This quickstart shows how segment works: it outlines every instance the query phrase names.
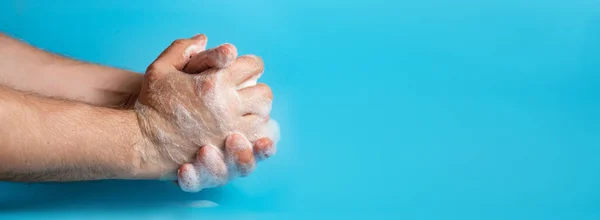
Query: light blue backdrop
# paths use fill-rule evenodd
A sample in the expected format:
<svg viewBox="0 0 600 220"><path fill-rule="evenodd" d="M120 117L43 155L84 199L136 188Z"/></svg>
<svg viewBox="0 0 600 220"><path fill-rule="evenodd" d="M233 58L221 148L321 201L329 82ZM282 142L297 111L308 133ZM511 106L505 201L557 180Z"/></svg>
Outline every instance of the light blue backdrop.
<svg viewBox="0 0 600 220"><path fill-rule="evenodd" d="M211 47L226 42L234 43L242 54L257 54L264 58L266 65L263 81L273 88L275 95L273 115L281 123L282 135L278 155L261 164L254 174L224 187L195 194L182 193L173 183L114 181L55 184L18 184L0 183L0 219L31 217L59 219L129 219L142 216L148 219L173 219L183 217L253 219L321 216L336 219L369 215L386 219L600 219L600 2L595 0L492 0L350 1L328 0L279 1L271 0L243 1L226 0L210 1L81 1L5 0L0 2L0 30L48 50L86 61L141 71L174 39L206 33ZM221 205L211 209L184 207L187 202L208 199Z"/></svg>

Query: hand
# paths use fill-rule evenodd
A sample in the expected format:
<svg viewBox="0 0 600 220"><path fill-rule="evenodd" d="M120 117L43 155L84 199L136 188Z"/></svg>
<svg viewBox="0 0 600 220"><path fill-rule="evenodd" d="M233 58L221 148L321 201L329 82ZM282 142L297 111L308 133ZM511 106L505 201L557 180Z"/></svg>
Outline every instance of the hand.
<svg viewBox="0 0 600 220"><path fill-rule="evenodd" d="M206 39L202 34L193 38L176 41L159 56L147 69L141 92L135 106L142 133L147 143L145 149L139 149L142 156L142 162L150 172L161 178L173 178L174 170L181 164L193 160L199 148L214 148L215 152L225 152L225 139L230 135L236 133L246 137L252 142L258 141L260 137L274 137L267 124L272 100L270 88L264 84L243 88L244 84L250 80L256 80L262 72L262 61L254 56L246 56L235 59L237 55L236 49L233 45L225 44L204 53L213 55L202 65L193 62L188 63L191 55L203 50L206 44ZM202 69L204 64L215 68L196 74L188 74L184 71L193 72ZM205 152L209 154L210 150L200 150L200 153Z"/></svg>
<svg viewBox="0 0 600 220"><path fill-rule="evenodd" d="M224 184L235 177L249 175L255 168L256 162L261 161L275 154L276 150L272 137L277 141L279 137L273 136L278 133L279 129L275 120L270 120L264 130L268 130L273 132L271 138L263 137L252 143L243 135L238 133L230 135L225 143L225 152L217 150L213 147L203 147L199 150L195 162L183 164L178 170L178 179L177 183L183 191L190 192L197 192L203 189L216 187ZM219 53L210 53L214 51L209 50L192 57L188 64L184 68L184 72L189 73L197 73L202 72L215 65L209 58ZM256 85L259 75L256 75L242 85L238 86L239 89ZM262 63L256 63L256 65L261 65L262 70ZM239 59L246 59L249 57L242 57ZM246 71L241 68L240 71Z"/></svg>
<svg viewBox="0 0 600 220"><path fill-rule="evenodd" d="M198 151L198 155L195 162L182 165L178 171L178 183L181 189L186 192L198 192L203 189L221 186L237 176L246 176L254 170L256 162L263 160L271 156L275 153L275 147L272 141L268 138L262 138L255 142L253 147L250 141L240 134L233 134L227 137L224 154L212 147L203 147Z"/></svg>

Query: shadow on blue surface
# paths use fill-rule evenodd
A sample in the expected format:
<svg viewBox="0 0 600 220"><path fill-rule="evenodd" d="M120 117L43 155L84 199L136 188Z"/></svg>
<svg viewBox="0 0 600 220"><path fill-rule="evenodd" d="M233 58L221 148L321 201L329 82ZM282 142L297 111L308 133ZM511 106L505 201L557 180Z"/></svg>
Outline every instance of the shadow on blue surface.
<svg viewBox="0 0 600 220"><path fill-rule="evenodd" d="M182 206L198 200L207 200L220 203L224 197L236 192L232 187L210 189L195 193L187 193L180 190L178 186L171 182L153 181L121 181L112 180L108 181L98 181L63 183L35 183L31 184L13 183L0 183L0 191L4 192L0 201L0 211L6 212L15 211L36 211L70 209L75 208L79 210L83 209L93 211L109 211L128 210Z"/></svg>

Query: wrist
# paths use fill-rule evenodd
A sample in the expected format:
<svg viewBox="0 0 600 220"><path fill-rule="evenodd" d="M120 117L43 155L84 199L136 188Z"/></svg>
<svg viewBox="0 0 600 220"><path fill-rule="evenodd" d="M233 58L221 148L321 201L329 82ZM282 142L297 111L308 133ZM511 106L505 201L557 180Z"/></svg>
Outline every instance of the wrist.
<svg viewBox="0 0 600 220"><path fill-rule="evenodd" d="M81 108L74 108L74 114L84 114L93 119L87 122L91 125L82 137L82 145L90 148L84 153L76 153L85 157L90 161L94 163L87 166L105 169L110 179L155 179L157 174L154 170L149 169L148 162L143 160L147 154L152 154L152 145L146 140L142 134L135 111L128 109L123 110L92 106L77 103Z"/></svg>
<svg viewBox="0 0 600 220"><path fill-rule="evenodd" d="M132 144L130 148L132 150L133 158L132 163L134 168L127 178L130 179L162 180L176 180L176 173L178 166L172 163L162 155L158 147L161 143L156 143L151 137L154 136L148 132L149 127L157 125L148 124L147 114L141 114L138 110L133 109L129 110L125 110L128 114L132 114L135 119L135 130Z"/></svg>
<svg viewBox="0 0 600 220"><path fill-rule="evenodd" d="M140 160L142 153L152 152L142 136L135 112L131 110L119 110L88 105L82 103L44 98L0 87L0 109L4 112L0 117L0 141L0 161L4 161L0 167L0 178L25 181L68 181L110 179L151 179L155 173L150 170L143 169L143 164ZM11 173L12 176L6 176L6 172ZM5 175L1 176L4 169Z"/></svg>
<svg viewBox="0 0 600 220"><path fill-rule="evenodd" d="M90 161L95 161L99 167L104 167L110 173L111 179L151 179L149 173L140 172L141 162L140 155L147 151L149 147L141 134L136 115L133 110L121 110L99 107L90 106L83 104L81 105L89 109L80 112L86 112L92 117L101 119L99 121L92 120L88 123L98 124L98 128L94 128L97 138L86 138L83 144L92 147L87 153L87 156ZM97 144L92 144L94 140L100 142ZM106 148L93 150L93 148ZM111 131L105 133L101 131ZM91 126L90 129L96 126Z"/></svg>
<svg viewBox="0 0 600 220"><path fill-rule="evenodd" d="M120 175L122 179L150 180L159 179L161 174L156 160L153 160L154 155L156 155L153 144L145 137L140 126L138 116L135 110L128 109L126 110L119 110L128 123L125 123L128 127L127 141L124 142L124 147L132 157L126 162L128 166L133 168Z"/></svg>

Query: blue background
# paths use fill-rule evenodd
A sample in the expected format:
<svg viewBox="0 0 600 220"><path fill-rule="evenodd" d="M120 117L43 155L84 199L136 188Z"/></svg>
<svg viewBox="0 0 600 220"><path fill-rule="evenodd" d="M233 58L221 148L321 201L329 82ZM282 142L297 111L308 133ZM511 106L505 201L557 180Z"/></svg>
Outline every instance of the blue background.
<svg viewBox="0 0 600 220"><path fill-rule="evenodd" d="M172 183L153 181L105 181L55 184L26 184L0 183L0 219L31 217L65 219L130 219L141 216L146 219L207 218L258 219L320 216L334 219L367 216L388 219L600 219L600 10L600 2L595 0L489 0L353 1L323 0L284 1L268 0L246 1L57 1L3 0L0 5L0 30L44 49L78 59L142 72L151 61L175 39L206 33L211 47L227 42L234 43L241 54L257 54L265 59L266 69L261 81L270 84L276 97L272 116L281 123L282 135L277 156L262 163L250 177L239 179L224 187L191 194L182 192ZM221 205L213 209L185 207L187 202L208 199Z"/></svg>

